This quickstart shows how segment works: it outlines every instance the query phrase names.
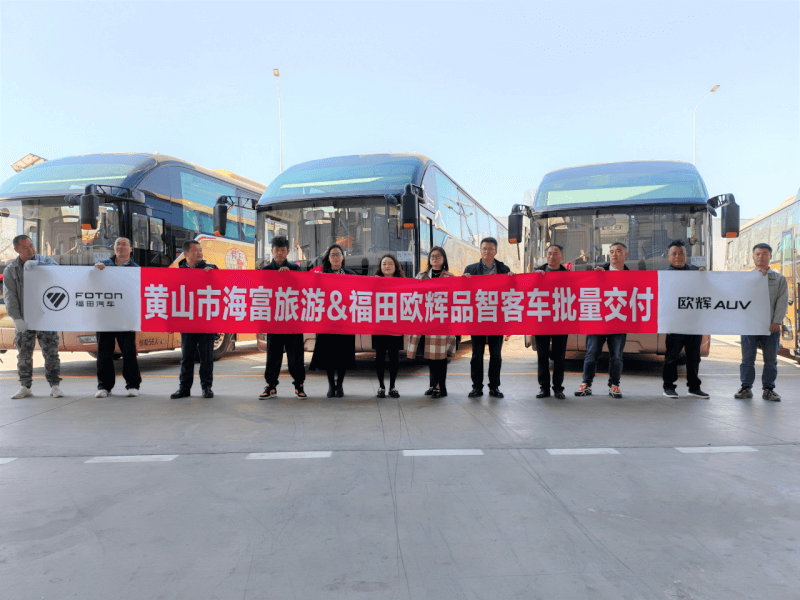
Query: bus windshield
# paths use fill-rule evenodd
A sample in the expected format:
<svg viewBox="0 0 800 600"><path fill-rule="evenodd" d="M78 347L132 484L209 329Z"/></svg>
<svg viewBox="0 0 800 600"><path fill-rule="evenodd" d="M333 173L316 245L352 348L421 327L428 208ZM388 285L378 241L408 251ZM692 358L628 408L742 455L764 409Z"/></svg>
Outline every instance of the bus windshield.
<svg viewBox="0 0 800 600"><path fill-rule="evenodd" d="M555 208L575 208L586 205L637 204L663 203L667 201L702 204L708 200L705 187L697 171L691 166L683 163L655 162L639 162L571 168L549 173L544 177L535 197L534 210L540 212Z"/></svg>
<svg viewBox="0 0 800 600"><path fill-rule="evenodd" d="M544 262L547 249L552 243L564 247L564 263L572 262L573 270L588 270L609 262L610 246L616 242L621 242L628 247L627 267L632 270L662 270L668 268L667 249L672 240L681 240L685 242L688 262L699 267L707 267L707 213L694 207L673 206L635 207L617 211L580 210L570 211L559 216L534 218L530 241L530 259L532 263L527 269L532 269Z"/></svg>
<svg viewBox="0 0 800 600"><path fill-rule="evenodd" d="M75 157L50 161L37 164L16 174L4 182L0 188L0 195L14 197L68 194L84 190L87 185L92 183L119 186L141 161L140 156L134 160L124 156L105 155L101 157L96 155L90 163ZM99 159L107 162L95 162Z"/></svg>
<svg viewBox="0 0 800 600"><path fill-rule="evenodd" d="M8 201L0 210L0 271L18 256L13 247L13 237L24 234L31 238L38 254L52 257L61 265L91 265L111 257L114 241L120 234L119 206L112 204L101 205L98 220L98 227L93 230L83 230L81 226L78 205L71 206L59 201L27 199L22 201Z"/></svg>
<svg viewBox="0 0 800 600"><path fill-rule="evenodd" d="M344 157L333 159L308 162L291 168L279 175L264 192L262 200L282 197L326 195L351 192L360 193L366 192L395 193L402 191L406 183L413 183L414 174L421 164L417 158L392 157L386 154L373 160L363 157Z"/></svg>
<svg viewBox="0 0 800 600"><path fill-rule="evenodd" d="M271 260L271 240L279 234L288 237L290 251L288 257L290 261L299 263L304 271L321 265L321 259L328 247L335 243L343 248L345 257L344 265L359 274L372 275L376 269L381 257L388 252L394 253L406 273L413 273L413 238L407 229L402 228L398 218L399 208L384 201L376 204L313 203L315 205L275 206L258 212L258 226L256 263L260 266Z"/></svg>

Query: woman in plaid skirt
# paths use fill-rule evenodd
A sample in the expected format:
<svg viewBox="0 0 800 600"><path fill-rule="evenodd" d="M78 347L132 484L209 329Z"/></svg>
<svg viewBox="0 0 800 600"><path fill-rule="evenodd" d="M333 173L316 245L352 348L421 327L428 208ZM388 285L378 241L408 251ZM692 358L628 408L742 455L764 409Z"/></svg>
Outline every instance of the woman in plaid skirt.
<svg viewBox="0 0 800 600"><path fill-rule="evenodd" d="M423 350L423 357L429 360L430 376L430 387L424 394L436 398L447 396L446 382L447 366L447 356L454 356L456 340L454 336L419 335L415 334L410 337L407 352L409 358L413 359L416 355L417 349L420 342L424 343ZM450 277L454 276L449 270L446 254L443 248L436 246L431 249L428 257L429 265L427 270L419 273L416 279L432 279L440 277Z"/></svg>

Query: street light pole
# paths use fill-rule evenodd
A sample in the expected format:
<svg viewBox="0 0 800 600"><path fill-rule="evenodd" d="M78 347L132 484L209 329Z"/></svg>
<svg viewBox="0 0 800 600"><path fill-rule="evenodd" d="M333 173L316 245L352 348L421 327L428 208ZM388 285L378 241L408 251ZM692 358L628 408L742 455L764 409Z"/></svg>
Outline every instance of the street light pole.
<svg viewBox="0 0 800 600"><path fill-rule="evenodd" d="M277 88L278 86L279 108L279 137L280 159L280 172L282 173L283 169L282 156L282 127L281 104L281 98L279 80L279 69L275 68L277 69L273 69L273 73L276 78Z"/></svg>
<svg viewBox="0 0 800 600"><path fill-rule="evenodd" d="M698 104L694 110L693 115L693 162L692 164L696 166L696 113L697 109L708 96L715 91L721 86L715 85L705 97Z"/></svg>

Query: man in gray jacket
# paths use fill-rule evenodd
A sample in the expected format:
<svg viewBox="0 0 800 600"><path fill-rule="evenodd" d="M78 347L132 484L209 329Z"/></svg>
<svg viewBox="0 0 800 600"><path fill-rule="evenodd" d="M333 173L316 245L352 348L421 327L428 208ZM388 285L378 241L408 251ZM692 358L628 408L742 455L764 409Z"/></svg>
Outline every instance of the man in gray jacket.
<svg viewBox="0 0 800 600"><path fill-rule="evenodd" d="M16 399L32 396L33 362L33 353L37 338L45 361L45 378L51 386L51 397L61 397L65 394L59 388L60 379L60 361L58 347L58 333L53 331L37 331L29 330L23 314L24 307L23 284L24 271L29 271L37 265L59 265L53 258L37 254L32 240L27 235L18 235L13 240L13 248L20 255L5 267L3 274L3 291L7 314L13 319L16 332L14 342L18 352L17 364L21 388L11 399Z"/></svg>
<svg viewBox="0 0 800 600"><path fill-rule="evenodd" d="M753 247L753 258L755 269L768 277L771 317L769 335L741 335L742 362L740 366L741 389L733 396L738 399L748 399L753 397L752 388L755 378L755 363L759 344L762 349L764 365L762 373L763 400L780 401L781 397L774 391L777 374L777 354L780 343L781 327L788 308L788 288L786 279L783 275L769 268L772 255L772 247L765 243L759 243Z"/></svg>

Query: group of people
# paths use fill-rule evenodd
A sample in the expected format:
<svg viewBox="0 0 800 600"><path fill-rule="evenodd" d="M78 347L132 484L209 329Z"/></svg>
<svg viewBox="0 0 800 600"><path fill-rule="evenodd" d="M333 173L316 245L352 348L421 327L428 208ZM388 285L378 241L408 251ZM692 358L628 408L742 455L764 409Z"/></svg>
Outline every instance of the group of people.
<svg viewBox="0 0 800 600"><path fill-rule="evenodd" d="M12 398L32 396L33 352L38 339L45 362L45 377L51 388L50 396L62 397L57 331L30 331L23 313L24 273L40 266L58 266L53 257L38 255L33 241L24 234L12 239L17 256L3 271L3 289L7 313L14 321L20 389ZM788 289L785 277L769 268L772 252L770 245L761 242L753 248L754 268L768 277L771 315L770 334L741 336L740 388L733 396L738 399L752 398L758 347L763 352L762 399L773 401L782 399L775 390L781 325L788 309ZM114 354L118 345L122 357L127 396L137 396L142 380L137 361L135 331L97 332L97 398L107 397L115 385ZM265 400L276 396L284 352L296 397L306 399L303 333L279 334L267 334L266 385L260 399ZM355 366L355 335L317 334L310 369L325 370L328 380L327 398L344 397L343 383L347 370ZM213 352L215 333L182 333L179 387L170 397L174 399L190 396L193 381L195 359L199 360L199 375L203 398L213 398ZM710 398L701 388L699 375L701 335L667 334L663 376L663 394L668 397L677 397L678 366L682 350L685 354L689 396ZM621 399L620 385L626 334L587 335L582 381L574 395L591 396L598 360L605 345L609 352L608 395ZM423 393L434 398L447 397L447 359L455 354L455 335L411 335L406 350L409 358L416 357L420 348L429 366L429 388ZM564 366L568 335L535 335L540 392L535 397L564 399ZM488 395L503 399L500 387L503 335L472 335L471 388L468 397L483 396L485 348L489 347ZM404 335L373 335L378 383L377 398L386 398L386 365L388 356L390 398L399 398L396 382ZM496 259L498 240L487 236L480 243L481 261L466 267L463 277L512 274L508 266ZM281 272L301 270L299 266L288 261L289 242L283 235L272 239L272 261L259 268ZM415 277L420 280L456 276L450 272L445 250L437 245L429 251L427 268ZM95 265L98 270L113 267L139 267L131 258L131 241L121 236L114 241L114 256ZM202 246L196 241L185 242L179 268L201 269L207 272L218 267L203 260ZM340 244L332 244L322 258L322 274L356 274L344 266L344 252ZM546 253L546 262L533 271L539 275L566 270L562 246L551 244ZM685 243L676 240L668 246L669 270L699 270L687 262ZM598 271L626 270L627 246L620 241L610 245L609 262L594 269ZM386 253L373 276L382 277L406 277L395 256ZM550 361L554 363L551 378Z"/></svg>
<svg viewBox="0 0 800 600"><path fill-rule="evenodd" d="M752 388L755 380L755 362L759 345L762 349L764 364L762 379L762 399L772 401L780 401L782 397L774 390L777 374L777 355L780 344L781 325L788 309L788 288L785 276L769 268L773 249L767 243L759 243L753 249L754 269L768 277L771 317L769 335L741 335L742 361L740 368L741 387L733 396L738 399L753 398ZM680 334L666 334L666 350L662 376L664 397L679 397L677 390L678 368L682 350L685 355L688 395L705 399L711 396L702 390L699 375L702 335ZM608 395L615 398L622 398L620 384L623 367L623 355L627 334L586 335L586 354L583 367L582 381L574 396L591 396L598 358L606 345L609 353ZM557 399L564 399L564 366L568 335L536 335L539 392L537 398L551 397L551 390ZM705 270L687 262L687 255L684 241L672 241L668 248L669 270ZM594 271L615 271L626 270L627 246L620 241L610 246L608 263L595 267ZM541 274L568 270L562 265L563 247L552 243L547 250L545 263L533 272ZM549 361L553 361L552 384Z"/></svg>

